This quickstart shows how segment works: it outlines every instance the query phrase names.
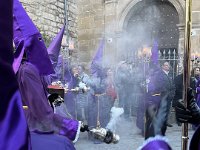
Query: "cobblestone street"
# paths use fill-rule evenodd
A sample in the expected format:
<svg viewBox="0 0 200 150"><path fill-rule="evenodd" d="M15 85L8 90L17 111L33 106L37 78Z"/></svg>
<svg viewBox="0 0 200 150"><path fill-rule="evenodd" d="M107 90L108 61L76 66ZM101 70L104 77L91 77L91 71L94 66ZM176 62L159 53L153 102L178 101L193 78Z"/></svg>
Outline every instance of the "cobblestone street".
<svg viewBox="0 0 200 150"><path fill-rule="evenodd" d="M128 121L122 118L119 127L118 133L120 136L120 140L118 144L109 144L109 145L104 143L98 144L94 144L92 141L88 140L88 138L87 133L83 133L81 134L79 139L75 146L77 150L135 150L143 143L144 139L140 134L140 132L135 125L135 118L131 119L133 120ZM181 132L182 128L178 126L176 125L178 124L173 124L173 127L167 129L167 131L166 135L173 150L181 150ZM190 140L193 133L193 131L191 130L189 130L189 134Z"/></svg>

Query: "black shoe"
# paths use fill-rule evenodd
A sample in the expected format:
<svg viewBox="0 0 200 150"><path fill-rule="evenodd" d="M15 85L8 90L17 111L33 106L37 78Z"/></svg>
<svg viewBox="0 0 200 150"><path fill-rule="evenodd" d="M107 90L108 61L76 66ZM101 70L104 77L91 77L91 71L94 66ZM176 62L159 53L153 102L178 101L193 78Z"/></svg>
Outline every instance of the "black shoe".
<svg viewBox="0 0 200 150"><path fill-rule="evenodd" d="M167 123L167 127L173 127L173 125L169 123Z"/></svg>

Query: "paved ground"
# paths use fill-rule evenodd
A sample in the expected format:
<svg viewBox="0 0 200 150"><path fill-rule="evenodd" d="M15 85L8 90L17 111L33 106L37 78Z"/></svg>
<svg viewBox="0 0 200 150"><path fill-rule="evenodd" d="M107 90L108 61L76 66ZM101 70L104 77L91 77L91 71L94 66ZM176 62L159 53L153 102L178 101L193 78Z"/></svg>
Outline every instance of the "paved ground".
<svg viewBox="0 0 200 150"><path fill-rule="evenodd" d="M135 125L135 118L133 118L129 121L125 120L126 119L121 118L120 125L119 123L118 133L120 136L120 142L117 144L103 144L105 143L98 144L94 144L92 141L88 140L88 138L87 133L82 133L80 136L79 140L75 145L75 146L77 150L135 150L143 143L144 139L140 134L139 130L137 128ZM173 150L181 150L181 127L180 127L175 124L172 126L174 127L168 128L166 135ZM193 130L189 130L189 135L190 139L192 134L193 134Z"/></svg>

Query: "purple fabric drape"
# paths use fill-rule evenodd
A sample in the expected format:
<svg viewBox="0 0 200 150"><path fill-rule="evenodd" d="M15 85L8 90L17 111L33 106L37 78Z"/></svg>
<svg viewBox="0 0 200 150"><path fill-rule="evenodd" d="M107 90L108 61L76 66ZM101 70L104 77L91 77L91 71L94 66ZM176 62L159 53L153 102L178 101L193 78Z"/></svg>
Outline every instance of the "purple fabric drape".
<svg viewBox="0 0 200 150"><path fill-rule="evenodd" d="M41 134L33 133L32 131L31 136L31 140L33 147L32 145L32 150L75 150L75 148L71 141L67 138L66 137L53 134Z"/></svg>
<svg viewBox="0 0 200 150"><path fill-rule="evenodd" d="M49 104L48 101L45 89L42 83L41 78L38 71L36 67L30 63L26 62L24 62L20 67L17 75L18 77L18 81L22 98L23 104L28 106L29 109L25 111L26 116L28 123L30 131L50 132L52 131L58 134L64 135L73 141L74 140L77 133L79 122L75 120L64 118L58 115L54 114L52 109Z"/></svg>
<svg viewBox="0 0 200 150"><path fill-rule="evenodd" d="M189 145L189 150L199 150L200 148L200 126L198 126L191 139L190 146Z"/></svg>
<svg viewBox="0 0 200 150"><path fill-rule="evenodd" d="M1 140L0 149L3 150L27 150L31 149L30 146L29 133L23 110L21 101L21 97L18 90L18 86L12 66L13 61L12 46L12 39L13 35L12 28L12 0L1 0L0 3L0 59L0 142Z"/></svg>
<svg viewBox="0 0 200 150"><path fill-rule="evenodd" d="M3 98L1 96L1 100L0 105L1 105L0 110L1 108L0 115L1 113L0 118L1 118L0 125L1 130L0 133L0 142L1 140L0 149L3 150L27 150L31 149L29 132L27 127L27 123L26 123L22 106L21 100L21 96L18 90L14 91L16 92L12 91L13 92L10 91L9 95L7 95L9 99ZM6 100L8 103L6 106L6 102L3 100ZM3 115L4 113L4 117Z"/></svg>

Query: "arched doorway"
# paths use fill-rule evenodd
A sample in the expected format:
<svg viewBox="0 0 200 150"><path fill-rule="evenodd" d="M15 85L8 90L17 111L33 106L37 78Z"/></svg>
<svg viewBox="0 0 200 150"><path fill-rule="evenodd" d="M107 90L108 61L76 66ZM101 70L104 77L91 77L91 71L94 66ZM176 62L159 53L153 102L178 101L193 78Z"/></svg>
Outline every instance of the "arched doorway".
<svg viewBox="0 0 200 150"><path fill-rule="evenodd" d="M146 91L147 85L146 81L149 67L150 58L137 58L137 53L138 49L142 47L143 45L152 46L154 42L158 43L158 49L161 55L160 59L169 60L172 67L172 77L176 77L177 60L179 40L179 32L178 25L180 20L179 15L176 9L172 3L167 0L141 0L136 3L129 11L127 15L124 20L123 27L123 33L119 42L120 45L119 50L120 51L118 55L121 60L129 61L128 62L129 67L133 74L139 74L143 83L140 83ZM139 106L139 98L135 98L133 101L135 102L134 106Z"/></svg>
<svg viewBox="0 0 200 150"><path fill-rule="evenodd" d="M172 51L171 53L172 55L175 49L176 54L177 53L179 37L179 31L177 25L178 23L179 25L179 17L178 12L177 12L175 7L167 0L142 0L135 4L129 12L126 17L123 25L123 30L124 32L120 41L120 55L117 56L120 56L127 57L126 55L130 56L129 57L135 55L130 53L134 53L138 48L145 44L146 45L152 45L154 41L157 41L160 50L163 55L164 49L167 55L168 51ZM124 54L124 55L121 55L121 51Z"/></svg>

